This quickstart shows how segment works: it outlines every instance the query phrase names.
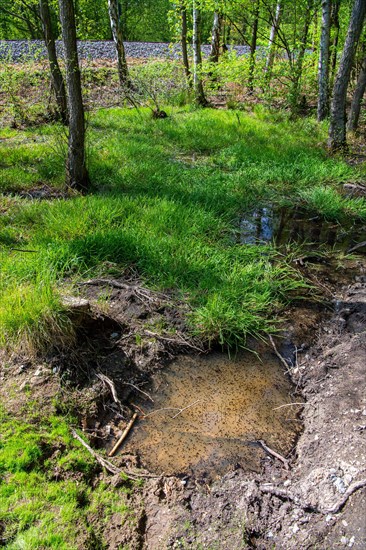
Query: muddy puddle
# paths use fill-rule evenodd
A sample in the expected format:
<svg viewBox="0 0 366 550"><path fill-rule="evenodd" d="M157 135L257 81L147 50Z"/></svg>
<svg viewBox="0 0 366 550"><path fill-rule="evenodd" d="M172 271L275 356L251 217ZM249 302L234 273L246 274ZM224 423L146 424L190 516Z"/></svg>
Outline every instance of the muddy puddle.
<svg viewBox="0 0 366 550"><path fill-rule="evenodd" d="M275 359L269 354L262 357L262 362L253 354L248 352L243 354L235 360L230 360L226 355L216 354L204 357L180 357L163 370L154 376L149 392L154 401L142 400L137 404L146 414L135 426L122 451L137 453L143 466L153 472L168 474L188 473L209 480L222 475L239 465L244 469L258 471L265 454L257 440L262 440L273 449L286 456L293 447L302 424L296 416L299 407L279 407L292 401L291 392L292 388Z"/></svg>
<svg viewBox="0 0 366 550"><path fill-rule="evenodd" d="M239 235L239 243L244 244L251 244L266 243L272 241L278 246L288 243L296 243L314 245L326 245L347 252L360 243L366 241L366 230L363 224L340 224L326 221L317 216L313 216L301 208L292 208L268 206L269 207L258 208L248 213L240 220ZM358 252L366 252L366 246L357 249Z"/></svg>

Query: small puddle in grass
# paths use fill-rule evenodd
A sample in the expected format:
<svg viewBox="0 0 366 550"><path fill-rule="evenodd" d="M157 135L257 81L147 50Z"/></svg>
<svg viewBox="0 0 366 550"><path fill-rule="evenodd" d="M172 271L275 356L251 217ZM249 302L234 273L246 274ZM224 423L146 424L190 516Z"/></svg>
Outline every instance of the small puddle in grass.
<svg viewBox="0 0 366 550"><path fill-rule="evenodd" d="M244 244L255 244L266 243L273 240L277 246L283 245L290 242L313 245L327 245L345 251L362 242L366 241L366 230L364 224L338 224L334 222L328 222L305 211L301 208L277 208L273 206L258 208L248 213L240 220L239 235L239 243ZM360 248L357 252L366 252L366 246Z"/></svg>
<svg viewBox="0 0 366 550"><path fill-rule="evenodd" d="M290 396L292 387L274 358L269 353L264 355L261 362L254 354L247 352L230 361L226 355L218 354L202 357L180 357L163 370L154 376L149 392L155 402L140 401L139 405L148 415L138 421L122 450L139 454L143 466L154 472L168 474L191 473L210 480L222 475L238 464L244 469L258 471L265 453L256 441L262 439L270 447L286 456L292 448L302 425L296 416L299 406L278 408L294 400Z"/></svg>

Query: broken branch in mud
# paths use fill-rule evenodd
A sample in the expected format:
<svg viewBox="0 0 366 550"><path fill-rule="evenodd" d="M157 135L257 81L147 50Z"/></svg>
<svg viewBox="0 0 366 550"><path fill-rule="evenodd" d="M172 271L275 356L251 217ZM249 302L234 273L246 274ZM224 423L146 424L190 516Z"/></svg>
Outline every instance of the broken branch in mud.
<svg viewBox="0 0 366 550"><path fill-rule="evenodd" d="M138 285L133 285L112 279L107 279L101 278L99 279L91 279L86 281L82 281L77 284L80 286L84 286L88 285L93 286L98 286L107 285L119 289L128 290L134 293L135 295L148 301L156 301L160 299L168 299L168 296L161 293L151 291L145 288Z"/></svg>
<svg viewBox="0 0 366 550"><path fill-rule="evenodd" d="M271 335L269 335L269 340L272 346L275 353L279 359L286 369L286 373L290 372L290 368L287 362L284 358L279 352Z"/></svg>
<svg viewBox="0 0 366 550"><path fill-rule="evenodd" d="M122 474L131 480L137 480L143 478L154 478L161 477L156 475L143 472L129 472L122 469L114 465L109 461L105 459L100 455L93 450L77 433L74 429L71 429L71 432L74 438L78 440L105 470L114 475L118 474Z"/></svg>
<svg viewBox="0 0 366 550"><path fill-rule="evenodd" d="M138 415L139 414L135 413L134 414L129 422L126 427L121 436L116 443L112 449L107 456L111 457L115 454L123 442L126 438L130 431L138 416Z"/></svg>
<svg viewBox="0 0 366 550"><path fill-rule="evenodd" d="M366 486L366 479L364 479L359 481L352 484L347 490L343 496L335 505L328 509L321 513L335 514L341 511L342 507L343 508L350 496L358 490Z"/></svg>
<svg viewBox="0 0 366 550"><path fill-rule="evenodd" d="M292 502L297 506L305 510L310 511L314 513L319 513L319 510L310 504L304 503L301 501L300 497L291 494L287 491L281 488L274 486L271 484L263 484L259 486L259 490L263 493L270 494L284 500L288 500Z"/></svg>
<svg viewBox="0 0 366 550"><path fill-rule="evenodd" d="M172 417L174 419L184 412L184 411L198 403L201 400L199 399L189 405L181 409L180 409L178 413Z"/></svg>
<svg viewBox="0 0 366 550"><path fill-rule="evenodd" d="M278 410L286 407L295 406L293 405L299 406L303 406L309 404L305 402L294 402L292 403L284 404L280 406L276 407L271 410L275 411L273 410Z"/></svg>
<svg viewBox="0 0 366 550"><path fill-rule="evenodd" d="M109 387L110 390L114 401L119 406L122 411L123 409L122 405L118 397L117 392L114 384L112 380L102 373L97 373L96 376Z"/></svg>
<svg viewBox="0 0 366 550"><path fill-rule="evenodd" d="M186 340L181 336L177 334L177 338L172 338L166 337L150 331L148 330L144 330L144 334L155 338L159 340L160 340L187 347L192 349L201 353L205 353L205 351L201 348L192 344Z"/></svg>
<svg viewBox="0 0 366 550"><path fill-rule="evenodd" d="M199 399L194 402L183 408L177 408L179 407L173 408L170 407L157 409L156 410L149 412L151 413L146 414L144 418L146 418L150 416L159 412L166 411L177 411L179 412L172 417L170 418L174 419L184 412L184 411L198 403L200 401Z"/></svg>
<svg viewBox="0 0 366 550"><path fill-rule="evenodd" d="M286 470L290 470L289 463L286 458L285 458L281 455L267 446L265 442L262 440L257 440L257 442L261 445L264 450L264 451L281 461L284 465Z"/></svg>
<svg viewBox="0 0 366 550"><path fill-rule="evenodd" d="M73 428L71 432L74 438L78 440L88 451L96 460L99 464L109 472L115 475L122 472L123 471L112 464L112 463L105 459L93 450L77 433Z"/></svg>
<svg viewBox="0 0 366 550"><path fill-rule="evenodd" d="M139 392L144 395L153 403L154 403L154 401L152 397L146 392L142 390L137 386L131 383L124 382L123 384L126 385L128 385L132 387Z"/></svg>

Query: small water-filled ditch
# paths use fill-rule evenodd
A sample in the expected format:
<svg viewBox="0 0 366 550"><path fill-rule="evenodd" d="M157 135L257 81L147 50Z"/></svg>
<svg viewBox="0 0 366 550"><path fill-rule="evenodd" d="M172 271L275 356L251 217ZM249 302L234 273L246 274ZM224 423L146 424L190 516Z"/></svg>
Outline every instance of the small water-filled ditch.
<svg viewBox="0 0 366 550"><path fill-rule="evenodd" d="M247 352L232 360L220 353L204 356L181 356L164 369L153 376L149 392L154 401L142 400L138 403L145 414L135 426L124 446L124 451L138 454L143 466L153 472L168 474L191 473L211 479L224 474L238 464L244 469L258 471L265 454L257 440L264 440L268 446L285 455L291 451L302 425L296 415L299 407L280 407L293 401L291 395L292 387L275 358L269 353L265 353L260 360L255 354Z"/></svg>
<svg viewBox="0 0 366 550"><path fill-rule="evenodd" d="M320 216L314 215L300 207L277 207L273 205L265 207L260 207L246 213L240 221L239 226L238 239L241 244L258 244L273 241L278 247L287 243L297 243L313 245L327 245L343 251L348 251L358 244L366 240L366 229L364 224L350 222L341 224L324 220ZM366 247L360 247L359 252L365 251Z"/></svg>

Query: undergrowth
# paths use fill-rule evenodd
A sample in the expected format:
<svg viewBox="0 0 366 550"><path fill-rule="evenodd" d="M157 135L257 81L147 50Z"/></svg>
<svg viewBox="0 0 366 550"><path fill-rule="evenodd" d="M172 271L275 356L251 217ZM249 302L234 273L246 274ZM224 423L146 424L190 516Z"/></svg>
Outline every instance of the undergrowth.
<svg viewBox="0 0 366 550"><path fill-rule="evenodd" d="M0 239L3 251L0 286L0 344L12 346L26 337L37 349L71 336L59 295L63 292L75 292L71 283L94 274L119 273L132 265L147 285L172 291L179 298L188 299L192 310L191 329L209 340L218 340L225 345L244 344L247 334L260 335L275 329L279 307L301 291L306 284L273 245L243 245L236 242L239 218L260 204L299 204L328 218L341 221L346 216L366 220L365 200L344 198L338 193L337 182L358 178L360 173L340 159L327 159L322 146L326 138L325 128L310 120L293 122L259 108L256 113L170 108L168 120L152 120L148 110L103 109L90 117L88 147L89 167L93 187L89 196L41 202L4 195L1 202ZM0 187L3 191L30 190L40 185L61 186L63 170L62 134L56 124L25 131L3 130L0 148L2 166Z"/></svg>

